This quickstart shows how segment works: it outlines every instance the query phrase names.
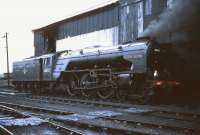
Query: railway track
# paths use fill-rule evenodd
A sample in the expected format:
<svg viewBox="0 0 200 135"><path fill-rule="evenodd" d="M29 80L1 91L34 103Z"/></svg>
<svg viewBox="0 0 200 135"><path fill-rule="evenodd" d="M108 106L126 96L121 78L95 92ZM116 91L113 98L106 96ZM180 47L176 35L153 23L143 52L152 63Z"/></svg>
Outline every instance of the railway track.
<svg viewBox="0 0 200 135"><path fill-rule="evenodd" d="M42 119L48 119L49 122L58 123L64 127L71 129L79 133L86 134L90 133L99 134L156 134L169 135L167 134L187 135L198 134L200 122L200 112L197 108L197 110L184 109L179 107L162 105L158 106L144 105L137 105L116 103L110 102L94 101L82 100L58 97L38 96L33 96L29 94L25 97L22 93L17 96L11 94L5 95L0 95L8 101L4 102L0 101L0 105L8 106L31 115L38 117ZM88 107L93 109L95 111L85 112L83 108L82 112L77 112L73 110L62 110L58 108L51 108L52 105L59 106L64 106L61 108L66 108L71 106L79 108L81 107L84 108ZM21 103L12 102L13 97L18 101L22 100L26 103ZM40 107L33 105L37 103ZM40 105L44 103L44 108ZM49 106L45 106L46 103ZM26 104L29 102L31 104Z"/></svg>
<svg viewBox="0 0 200 135"><path fill-rule="evenodd" d="M195 125L200 123L199 118L199 114L197 113L178 111L178 109L171 109L171 112L169 108L159 107L153 107L147 106L142 108L141 106L137 105L129 105L115 104L106 102L102 103L94 101L90 103L87 101L80 100L80 103L76 100L72 99L68 99L45 97L39 97L31 98L30 97L26 98L32 102L36 101L40 103L46 103L63 104L67 105L80 106L80 104L87 106L99 105L99 107L112 107L112 109L116 110L120 113L126 113L126 115L108 116L97 115L94 113L86 114L88 115L82 114L78 114L73 112L69 112L57 110L53 110L45 108L41 108L35 107L16 104L6 103L0 102L2 104L16 108L19 108L24 110L28 110L32 112L36 112L39 116L38 112L43 112L56 115L59 115L59 117L52 117L51 119L58 122L64 123L68 125L75 126L82 129L95 130L95 132L107 132L128 134L132 133L143 134L166 134L170 133L177 134L195 134L199 127ZM141 108L138 111L137 108ZM87 119L82 119L85 117ZM159 121L155 121L158 119Z"/></svg>
<svg viewBox="0 0 200 135"><path fill-rule="evenodd" d="M66 129L70 131L71 133L71 134L75 135L91 133L100 134L104 132L107 134L107 133L112 134L125 134L126 132L130 133L131 132L127 129L120 129L112 127L107 127L100 125L89 123L84 123L77 121L69 121L65 120L63 121L57 117L54 115L60 115L60 117L65 116L75 115L70 112L65 112L46 109L42 108L27 106L17 104L5 103L1 102L0 104L2 104L6 106L10 106L10 107L22 110L29 114L36 116L37 116L44 119L48 119L48 123L50 123L55 126L58 127L57 125L59 125L59 129L61 126L61 128L66 130ZM78 127L79 131L77 131L70 129L66 128L66 124L67 125L71 127ZM48 116L47 115L47 114L50 115L52 116L50 117ZM53 116L55 116L56 117L52 117L53 114ZM135 130L134 133L136 133ZM83 132L84 131L86 132Z"/></svg>
<svg viewBox="0 0 200 135"><path fill-rule="evenodd" d="M26 99L36 101L43 102L54 103L70 105L74 106L79 105L87 105L99 107L107 107L114 108L120 110L126 110L130 112L131 112L131 109L133 109L137 108L142 109L151 110L151 113L156 116L165 117L167 118L168 117L176 119L184 119L189 121L193 121L195 119L200 118L200 109L198 110L185 110L179 107L177 107L169 105L135 105L131 104L115 103L111 102L95 101L82 100L78 99L64 98L57 97L39 96L34 96L30 95L26 97Z"/></svg>
<svg viewBox="0 0 200 135"><path fill-rule="evenodd" d="M69 115L63 115L55 117L51 117L49 121L54 121L50 123L60 122L63 123L67 125L75 126L84 129L93 130L96 132L104 132L116 134L116 133L125 134L161 134L165 135L166 134L171 133L179 135L186 134L195 134L195 130L189 128L177 127L167 127L166 125L151 123L147 123L140 121L123 119L118 117L98 116L94 114L86 115L77 114L73 114L69 112L64 114L68 114ZM6 103L0 103L15 108L31 111L31 114L35 114L37 116L44 117L43 113L51 113L55 115L55 111L48 110L43 108L39 108L14 104ZM63 114L61 111L60 114ZM40 113L43 112L42 114Z"/></svg>
<svg viewBox="0 0 200 135"><path fill-rule="evenodd" d="M39 118L40 117L37 117L23 113L23 112L13 108L7 106L10 106L8 105L0 105L0 134L7 135L12 135L19 134L17 135L30 134L51 134L62 135L69 134L78 135L82 135L82 133L76 131L61 125L61 124L51 121Z"/></svg>

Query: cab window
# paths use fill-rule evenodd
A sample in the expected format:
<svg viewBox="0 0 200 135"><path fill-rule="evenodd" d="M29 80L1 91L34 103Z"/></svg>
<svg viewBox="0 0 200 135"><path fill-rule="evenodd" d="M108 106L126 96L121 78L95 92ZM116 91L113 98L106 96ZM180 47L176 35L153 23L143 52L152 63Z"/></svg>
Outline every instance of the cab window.
<svg viewBox="0 0 200 135"><path fill-rule="evenodd" d="M51 58L47 58L43 59L43 65L48 66L51 64Z"/></svg>
<svg viewBox="0 0 200 135"><path fill-rule="evenodd" d="M50 65L51 64L51 60L52 59L48 58L46 60L46 65Z"/></svg>

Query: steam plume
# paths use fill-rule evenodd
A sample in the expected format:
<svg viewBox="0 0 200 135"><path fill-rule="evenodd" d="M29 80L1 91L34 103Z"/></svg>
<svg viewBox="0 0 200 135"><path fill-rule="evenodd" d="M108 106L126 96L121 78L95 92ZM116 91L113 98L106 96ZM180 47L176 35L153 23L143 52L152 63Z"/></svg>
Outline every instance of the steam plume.
<svg viewBox="0 0 200 135"><path fill-rule="evenodd" d="M152 21L149 25L141 35L142 36L147 36L156 38L159 42L176 42L188 40L200 40L200 0L175 0L171 8L167 8L159 17L157 20Z"/></svg>

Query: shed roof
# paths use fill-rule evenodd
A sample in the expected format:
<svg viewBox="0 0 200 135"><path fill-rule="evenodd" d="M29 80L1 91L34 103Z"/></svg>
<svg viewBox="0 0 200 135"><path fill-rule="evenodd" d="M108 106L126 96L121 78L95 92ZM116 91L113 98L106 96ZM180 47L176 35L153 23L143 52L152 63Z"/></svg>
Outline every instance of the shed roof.
<svg viewBox="0 0 200 135"><path fill-rule="evenodd" d="M58 25L68 21L75 20L75 19L83 17L88 15L93 14L97 12L99 12L115 5L120 1L118 0L110 0L105 2L95 6L79 12L77 12L73 14L68 16L64 19L60 21L56 22L53 23L43 27L37 29L31 30L34 32L49 30L54 28L58 26Z"/></svg>

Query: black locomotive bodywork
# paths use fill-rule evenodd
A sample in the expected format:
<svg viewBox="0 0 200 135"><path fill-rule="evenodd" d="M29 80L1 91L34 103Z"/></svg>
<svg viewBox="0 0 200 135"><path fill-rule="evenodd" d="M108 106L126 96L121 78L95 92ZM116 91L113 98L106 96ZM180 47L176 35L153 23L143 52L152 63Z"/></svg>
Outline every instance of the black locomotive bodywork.
<svg viewBox="0 0 200 135"><path fill-rule="evenodd" d="M97 94L100 98L105 99L109 98L115 95L121 96L124 95L133 95L133 97L138 97L147 98L156 95L157 88L173 88L181 84L179 81L174 81L171 76L171 72L166 65L167 61L165 59L170 57L167 54L168 50L164 47L159 45L155 42L147 40L144 40L124 45L105 47L95 47L72 51L68 50L53 54L30 58L17 62L13 63L13 83L17 89L29 88L33 91L41 92L39 88L45 88L46 92L52 91L62 91L71 96L83 94L81 95L88 97Z"/></svg>

